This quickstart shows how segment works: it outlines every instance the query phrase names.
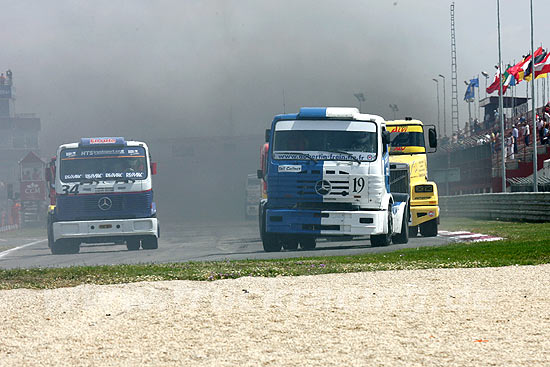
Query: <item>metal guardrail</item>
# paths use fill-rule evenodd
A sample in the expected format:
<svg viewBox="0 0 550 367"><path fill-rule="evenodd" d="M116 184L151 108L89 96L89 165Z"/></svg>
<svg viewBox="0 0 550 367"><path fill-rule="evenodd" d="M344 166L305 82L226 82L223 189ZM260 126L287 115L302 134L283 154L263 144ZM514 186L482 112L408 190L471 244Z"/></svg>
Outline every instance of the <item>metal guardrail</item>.
<svg viewBox="0 0 550 367"><path fill-rule="evenodd" d="M12 231L10 230L15 230L19 229L19 225L17 224L14 224L12 225L1 226L0 229L0 233L3 232Z"/></svg>
<svg viewBox="0 0 550 367"><path fill-rule="evenodd" d="M550 221L550 193L521 193L497 193L479 194L439 197L439 204L442 215L466 217L480 219L489 219L511 221L518 221L539 222Z"/></svg>

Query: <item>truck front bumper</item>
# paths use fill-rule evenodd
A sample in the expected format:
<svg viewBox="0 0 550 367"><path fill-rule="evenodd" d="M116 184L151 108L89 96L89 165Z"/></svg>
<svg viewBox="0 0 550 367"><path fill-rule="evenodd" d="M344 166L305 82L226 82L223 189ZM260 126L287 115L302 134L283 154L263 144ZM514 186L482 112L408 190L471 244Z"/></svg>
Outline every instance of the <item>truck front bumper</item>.
<svg viewBox="0 0 550 367"><path fill-rule="evenodd" d="M101 237L112 238L118 238L122 239L133 236L154 236L158 238L158 218L139 218L137 219L98 220L88 221L65 221L53 223L53 236L55 241L59 239L67 238L78 239L100 239Z"/></svg>
<svg viewBox="0 0 550 367"><path fill-rule="evenodd" d="M440 212L439 210L439 206L410 206L411 219L412 223L411 226L416 226L422 223L424 223L439 217Z"/></svg>
<svg viewBox="0 0 550 367"><path fill-rule="evenodd" d="M304 210L280 209L267 209L266 214L266 226L267 232L276 233L299 234L304 234L324 236L343 235L374 235L388 232L386 226L388 213L386 210L380 211L326 211Z"/></svg>

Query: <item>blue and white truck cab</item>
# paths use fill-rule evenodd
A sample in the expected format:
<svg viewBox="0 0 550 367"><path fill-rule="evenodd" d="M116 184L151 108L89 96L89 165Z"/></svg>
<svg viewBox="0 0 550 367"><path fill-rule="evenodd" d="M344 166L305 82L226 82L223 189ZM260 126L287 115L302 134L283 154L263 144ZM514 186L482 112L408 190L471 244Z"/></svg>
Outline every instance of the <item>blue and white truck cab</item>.
<svg viewBox="0 0 550 367"><path fill-rule="evenodd" d="M128 250L149 249L158 249L159 227L153 193L151 176L156 174L156 163L152 163L147 144L137 141L127 141L121 137L103 137L99 138L82 138L79 143L64 144L59 147L55 159L46 171L46 176L55 197L48 213L48 244L53 254L78 253L81 243L125 242Z"/></svg>
<svg viewBox="0 0 550 367"><path fill-rule="evenodd" d="M260 231L264 250L270 252L285 249L315 249L317 238L335 236L370 236L371 246L385 246L391 243L408 243L409 199L408 194L391 194L389 183L390 174L388 145L391 135L385 130L385 122L382 117L368 114L361 114L357 108L301 108L299 113L279 115L274 118L270 131L266 136L269 146L267 161L267 200L262 201L260 212Z"/></svg>

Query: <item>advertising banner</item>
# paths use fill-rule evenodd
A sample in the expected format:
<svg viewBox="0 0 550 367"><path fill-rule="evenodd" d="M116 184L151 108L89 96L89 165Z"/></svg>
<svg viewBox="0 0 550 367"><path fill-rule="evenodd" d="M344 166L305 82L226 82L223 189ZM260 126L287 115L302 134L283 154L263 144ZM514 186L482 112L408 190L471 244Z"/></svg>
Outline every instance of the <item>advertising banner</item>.
<svg viewBox="0 0 550 367"><path fill-rule="evenodd" d="M29 200L39 200L41 201L46 199L46 185L45 181L26 181L20 183L20 197L22 201Z"/></svg>

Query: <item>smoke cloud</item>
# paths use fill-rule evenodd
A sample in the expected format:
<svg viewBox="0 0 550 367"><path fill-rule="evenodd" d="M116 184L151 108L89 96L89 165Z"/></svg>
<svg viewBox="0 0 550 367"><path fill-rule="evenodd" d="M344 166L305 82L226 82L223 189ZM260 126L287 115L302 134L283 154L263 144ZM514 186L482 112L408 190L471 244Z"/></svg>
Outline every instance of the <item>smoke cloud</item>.
<svg viewBox="0 0 550 367"><path fill-rule="evenodd" d="M76 140L83 136L122 136L151 142L153 156L158 157L161 168L157 193L160 202L178 212L177 207L199 204L214 206L222 202L226 214L232 208L241 208L246 173L256 172L264 130L275 114L297 111L300 106L359 106L352 93L363 92L367 98L361 107L363 111L393 118L389 104L399 105L398 117L412 116L433 124L437 115L434 84L431 79L441 73L447 76L447 121L450 125L450 41L449 2L431 0L385 1L254 1L250 0L172 1L66 1L47 2L23 0L3 3L1 24L3 69L13 69L17 96L17 112L37 112L42 119L41 148L43 157L52 155L59 144ZM460 114L467 117L466 104L461 102L465 87L462 82L486 70L490 72L498 57L496 45L496 11L493 3L465 0L456 2ZM502 3L503 55L510 62L527 52L529 45L528 9L518 15L517 7ZM236 150L212 149L210 157L204 152L191 158L176 157L177 146L196 138L209 139L196 144L218 146L223 142L213 137L226 137L226 143L242 145ZM232 203L225 199L229 193L201 194L200 180L211 182L228 182L235 199ZM538 4L535 21L537 45L549 27L542 16L550 12L550 4ZM177 190L173 180L185 180L185 191ZM248 144L238 140L249 135Z"/></svg>

